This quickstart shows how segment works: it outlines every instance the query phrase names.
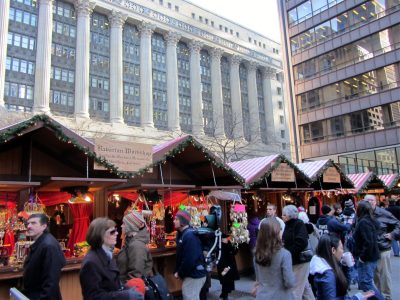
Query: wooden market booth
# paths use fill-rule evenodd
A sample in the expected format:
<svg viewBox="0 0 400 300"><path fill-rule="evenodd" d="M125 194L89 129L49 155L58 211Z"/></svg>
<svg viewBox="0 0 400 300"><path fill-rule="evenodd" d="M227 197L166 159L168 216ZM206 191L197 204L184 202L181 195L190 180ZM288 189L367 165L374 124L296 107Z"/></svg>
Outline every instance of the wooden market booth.
<svg viewBox="0 0 400 300"><path fill-rule="evenodd" d="M265 217L268 202L277 206L277 215L281 217L282 209L285 205L294 204L301 198L302 193L311 189L309 179L291 162L282 153L269 156L243 160L229 163L229 166L245 179L245 183L241 193L245 204L247 205L248 219L255 216L261 219ZM239 256L244 262L243 271L252 269L252 257L249 246L244 246Z"/></svg>
<svg viewBox="0 0 400 300"><path fill-rule="evenodd" d="M381 195L387 193L388 189L384 182L378 176L378 175L373 172L367 172L365 173L361 173L347 174L348 178L353 182L354 188L355 189L348 191L356 194L357 200L362 200L362 196L365 194L376 194L378 202Z"/></svg>
<svg viewBox="0 0 400 300"><path fill-rule="evenodd" d="M394 194L400 194L400 174L394 173L395 174L391 174L379 175L378 177L385 185L387 189L387 193L389 194L393 193Z"/></svg>
<svg viewBox="0 0 400 300"><path fill-rule="evenodd" d="M7 219L2 221L3 230L9 233L9 247L19 249L26 252L22 246L25 241L23 233L26 228L16 215L17 212L45 211L51 218L50 229L65 250L67 258L67 265L63 268L60 284L63 299L82 299L79 281L79 271L82 257L74 257L74 244L85 239L86 231L92 217L107 216L107 188L128 181L120 178L121 173L105 159L96 156L92 142L78 135L53 119L45 115L38 115L28 120L0 129L0 209L8 214ZM13 286L20 287L21 283L23 256L21 261L8 259L0 268L0 299L5 299L9 297L9 288ZM104 170L94 170L95 162L105 168ZM77 199L85 199L85 203L80 203ZM23 253L16 250L16 256Z"/></svg>
<svg viewBox="0 0 400 300"><path fill-rule="evenodd" d="M208 191L221 189L228 190L240 190L243 184L243 178L228 166L222 163L216 156L190 135L186 135L153 147L153 163L134 175L127 183L115 186L110 191L110 196L116 195L120 198L127 199L134 203L139 196L142 201L146 201L153 212L153 218L157 220L150 227L152 239L150 244L153 261L156 268L166 278L169 289L174 294L179 294L181 290L181 282L173 277L175 262L176 247L173 243L169 244L162 238L164 231L168 238L173 230L173 216L181 205L193 207L197 206L199 210L208 210L207 203L204 203ZM160 204L166 212L162 218L156 218L155 212ZM126 201L124 205L120 204L119 213L127 208ZM139 200L139 205L143 207ZM112 208L109 212L116 209Z"/></svg>
<svg viewBox="0 0 400 300"><path fill-rule="evenodd" d="M354 183L342 172L339 166L329 159L330 160L321 160L301 163L296 165L309 179L311 183L310 186L314 191L305 194L304 204L306 208L311 222L316 223L321 213L321 209L323 204L332 205L337 202L342 202L341 196L345 193L347 193L346 189L352 188Z"/></svg>

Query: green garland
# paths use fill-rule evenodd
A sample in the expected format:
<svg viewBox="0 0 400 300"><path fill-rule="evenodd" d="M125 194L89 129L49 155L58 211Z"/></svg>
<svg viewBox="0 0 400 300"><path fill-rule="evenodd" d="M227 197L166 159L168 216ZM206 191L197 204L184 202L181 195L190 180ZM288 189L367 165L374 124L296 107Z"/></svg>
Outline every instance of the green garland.
<svg viewBox="0 0 400 300"><path fill-rule="evenodd" d="M3 144L16 137L22 135L24 130L33 126L37 125L38 122L42 122L47 127L53 130L56 136L60 141L71 144L86 155L91 158L97 163L103 166L112 173L116 174L119 178L132 178L138 176L142 176L156 166L165 163L167 159L181 153L187 146L192 145L197 149L202 151L204 155L212 164L218 168L221 168L227 171L230 175L234 177L237 182L244 185L244 179L237 173L229 167L218 161L218 158L200 143L191 136L190 135L183 141L173 149L169 151L160 159L135 172L129 172L121 171L112 163L108 162L106 158L99 156L93 151L88 148L81 145L74 139L64 134L62 127L55 122L52 118L46 115L36 115L28 120L22 122L3 130L0 134L0 143Z"/></svg>
<svg viewBox="0 0 400 300"><path fill-rule="evenodd" d="M186 147L192 145L196 149L202 151L207 160L211 162L213 165L226 171L240 184L244 186L245 182L244 178L242 177L230 167L222 163L211 151L206 148L192 136L188 135L186 138L175 147L169 151L160 159L147 166L146 168L151 168L156 166L160 164L164 164L170 157L174 157L184 151Z"/></svg>

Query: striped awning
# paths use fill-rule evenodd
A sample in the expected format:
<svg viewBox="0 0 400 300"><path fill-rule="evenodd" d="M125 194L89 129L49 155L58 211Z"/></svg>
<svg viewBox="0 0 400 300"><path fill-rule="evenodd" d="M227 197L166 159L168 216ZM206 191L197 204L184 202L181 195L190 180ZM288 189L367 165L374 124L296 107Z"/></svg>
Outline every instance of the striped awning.
<svg viewBox="0 0 400 300"><path fill-rule="evenodd" d="M162 152L167 152L170 148L175 148L175 146L186 140L189 136L190 135L186 135L179 137L166 142L158 145L153 146L153 155ZM166 149L167 151L165 151Z"/></svg>
<svg viewBox="0 0 400 300"><path fill-rule="evenodd" d="M266 174L274 164L274 162L281 156L278 154L273 155L238 161L229 163L228 165L241 176L245 179L245 184L249 184L255 181Z"/></svg>
<svg viewBox="0 0 400 300"><path fill-rule="evenodd" d="M393 188L398 182L400 178L400 175L398 174L386 174L384 175L379 175L378 178L382 180L385 185L389 190Z"/></svg>
<svg viewBox="0 0 400 300"><path fill-rule="evenodd" d="M386 187L384 183L375 173L371 172L370 172L365 173L347 174L347 177L353 182L354 186L354 190L357 192L371 188L375 188L386 189Z"/></svg>
<svg viewBox="0 0 400 300"><path fill-rule="evenodd" d="M317 180L316 176L320 174L321 169L325 168L326 165L330 163L330 160L321 160L317 161L307 162L296 164L296 165L303 173L313 181Z"/></svg>

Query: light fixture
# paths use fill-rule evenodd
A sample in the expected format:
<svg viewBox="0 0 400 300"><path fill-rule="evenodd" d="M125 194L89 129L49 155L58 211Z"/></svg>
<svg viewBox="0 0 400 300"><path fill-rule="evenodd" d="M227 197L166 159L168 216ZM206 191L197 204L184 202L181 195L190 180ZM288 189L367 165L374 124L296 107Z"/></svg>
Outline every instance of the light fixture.
<svg viewBox="0 0 400 300"><path fill-rule="evenodd" d="M69 187L65 187L60 190L71 194L71 198L67 201L71 204L82 203L88 203L93 202L91 198L88 194L88 187L86 186L73 186Z"/></svg>

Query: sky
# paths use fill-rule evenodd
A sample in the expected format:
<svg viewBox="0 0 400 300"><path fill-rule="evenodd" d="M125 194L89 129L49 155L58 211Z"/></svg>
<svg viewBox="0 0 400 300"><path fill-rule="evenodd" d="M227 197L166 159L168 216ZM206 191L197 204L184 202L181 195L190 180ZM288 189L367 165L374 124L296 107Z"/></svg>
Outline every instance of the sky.
<svg viewBox="0 0 400 300"><path fill-rule="evenodd" d="M276 0L247 0L243 1L237 0L188 0L191 2L210 11L235 22L259 33L280 43L280 33L277 6Z"/></svg>

